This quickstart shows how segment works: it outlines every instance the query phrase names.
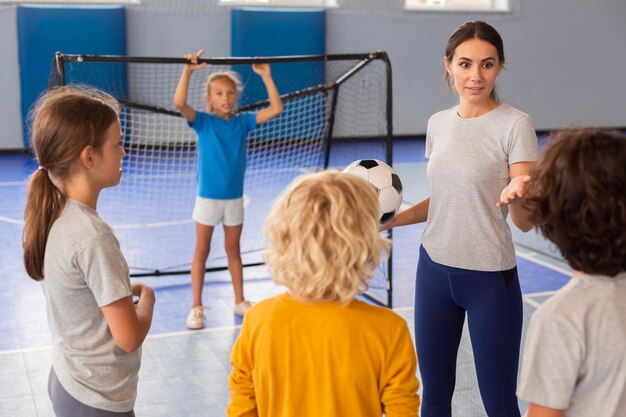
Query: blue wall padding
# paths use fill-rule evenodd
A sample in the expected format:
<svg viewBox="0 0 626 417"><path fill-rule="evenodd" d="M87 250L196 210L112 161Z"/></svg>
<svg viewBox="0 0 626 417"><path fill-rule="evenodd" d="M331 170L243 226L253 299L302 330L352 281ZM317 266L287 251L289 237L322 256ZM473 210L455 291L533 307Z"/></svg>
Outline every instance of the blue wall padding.
<svg viewBox="0 0 626 417"><path fill-rule="evenodd" d="M93 54L126 55L126 27L125 8L118 6L88 7L48 6L20 5L17 9L17 16L22 114L24 122L24 145L29 148L29 138L26 120L31 106L40 94L46 89L52 60L56 51L60 51L67 54ZM124 65L115 65L120 74L110 78L117 79L115 88L118 92L121 84L123 91L127 91ZM111 87L94 80L93 86L110 91ZM90 79L81 79L81 83L90 83ZM109 66L106 71L112 71Z"/></svg>
<svg viewBox="0 0 626 417"><path fill-rule="evenodd" d="M232 55L244 57L300 55L320 55L325 53L325 9L279 9L245 8L232 10ZM324 81L324 62L303 63L284 65L272 65L273 78L281 94L316 85ZM237 68L243 80L247 80L244 92L238 103L242 106L253 103L260 98L266 99L267 95L263 84L250 68ZM315 74L312 79L311 74Z"/></svg>

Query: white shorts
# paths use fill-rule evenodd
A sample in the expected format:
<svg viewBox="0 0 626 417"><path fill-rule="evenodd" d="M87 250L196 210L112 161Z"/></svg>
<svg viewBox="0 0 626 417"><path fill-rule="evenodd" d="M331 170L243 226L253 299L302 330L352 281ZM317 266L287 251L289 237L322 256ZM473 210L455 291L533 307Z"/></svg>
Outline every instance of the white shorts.
<svg viewBox="0 0 626 417"><path fill-rule="evenodd" d="M201 224L208 226L215 226L222 222L224 226L237 226L243 223L244 212L243 207L243 197L234 199L221 200L219 199L209 199L196 196L196 200L192 216L193 220Z"/></svg>

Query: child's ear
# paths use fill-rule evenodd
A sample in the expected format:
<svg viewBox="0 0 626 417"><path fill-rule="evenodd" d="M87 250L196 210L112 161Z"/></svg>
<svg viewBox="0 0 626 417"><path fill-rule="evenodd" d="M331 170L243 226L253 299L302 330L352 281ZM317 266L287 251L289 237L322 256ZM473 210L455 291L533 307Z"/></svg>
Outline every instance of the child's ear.
<svg viewBox="0 0 626 417"><path fill-rule="evenodd" d="M91 170L94 166L95 161L94 156L94 150L93 146L89 145L85 147L84 147L80 154L80 158L82 165Z"/></svg>

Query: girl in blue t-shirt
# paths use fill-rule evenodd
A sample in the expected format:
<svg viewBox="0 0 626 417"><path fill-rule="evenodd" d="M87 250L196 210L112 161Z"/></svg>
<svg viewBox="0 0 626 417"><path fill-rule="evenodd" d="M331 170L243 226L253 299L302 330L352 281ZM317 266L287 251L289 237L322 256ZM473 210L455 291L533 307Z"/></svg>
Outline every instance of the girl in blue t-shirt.
<svg viewBox="0 0 626 417"><path fill-rule="evenodd" d="M243 181L246 164L246 140L248 133L259 125L279 115L283 109L281 98L272 78L269 63L252 64L253 71L259 75L265 85L269 99L269 106L255 113L235 113L238 92L241 88L241 83L234 72L213 72L208 78L206 86L206 97L208 112L197 112L187 102L188 84L193 72L206 66L207 62L199 63L203 50L184 56L191 63L185 64L174 97L174 104L198 136L198 166L197 171L198 193L193 213L196 224L197 239L191 271L193 299L193 305L186 322L188 329L199 329L204 327L202 293L207 260L214 227L222 222L224 228L225 248L235 295L234 313L243 316L253 303L245 300L243 293L243 275L240 246L243 218Z"/></svg>

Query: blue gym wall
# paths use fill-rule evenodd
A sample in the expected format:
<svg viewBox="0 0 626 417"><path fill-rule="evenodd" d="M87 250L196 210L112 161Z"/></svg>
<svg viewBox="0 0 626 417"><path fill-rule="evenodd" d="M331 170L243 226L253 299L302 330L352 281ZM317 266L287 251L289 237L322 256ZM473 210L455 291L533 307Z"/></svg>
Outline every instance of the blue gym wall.
<svg viewBox="0 0 626 417"><path fill-rule="evenodd" d="M23 121L23 142L25 147L29 147L27 119L30 108L37 98L47 87L51 61L57 51L70 54L95 54L126 55L125 8L117 6L84 7L21 5L17 7L18 48L21 92L21 113ZM106 90L106 86L90 83Z"/></svg>
<svg viewBox="0 0 626 417"><path fill-rule="evenodd" d="M393 0L377 3L378 15L371 16L358 12L359 0L339 0L341 9L326 11L326 53L341 53L385 50L390 54L394 77L394 129L397 134L424 134L428 117L433 113L454 103L456 99L446 89L442 80L443 47L451 31L465 20L480 19L489 21L500 31L504 39L508 65L499 81L499 92L503 99L529 113L533 118L538 129L550 129L568 125L618 127L626 127L626 114L623 110L626 84L623 80L626 72L626 2L622 0L553 0L548 2L512 0L515 11L510 14L450 13L413 13L411 17L399 18L385 14L386 9L396 8L401 0ZM126 9L127 54L138 56L179 56L204 47L206 56L227 56L231 54L231 17L229 9L216 7L212 13L191 13L147 10L140 6ZM0 70L0 89L4 98L0 102L0 149L17 149L22 147L16 9L10 6L0 7L0 55L4 57ZM205 0L213 4L218 0Z"/></svg>
<svg viewBox="0 0 626 417"><path fill-rule="evenodd" d="M279 9L245 8L231 11L231 55L240 57L261 56L312 55L320 55L325 53L325 9ZM279 63L272 66L272 75L279 91L285 91L281 86L281 81L290 76L291 91L305 88L323 82L323 62L291 64L283 67ZM246 85L239 104L243 106L256 102L259 98L266 99L267 95L263 84L259 77L252 77L252 70L249 66L238 70L244 79L250 80ZM317 74L317 78L311 79L308 74Z"/></svg>

